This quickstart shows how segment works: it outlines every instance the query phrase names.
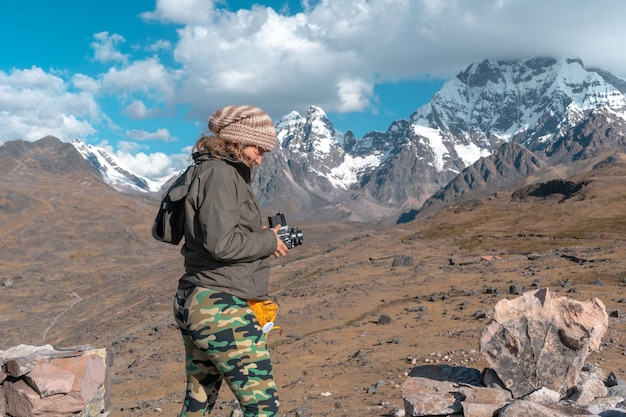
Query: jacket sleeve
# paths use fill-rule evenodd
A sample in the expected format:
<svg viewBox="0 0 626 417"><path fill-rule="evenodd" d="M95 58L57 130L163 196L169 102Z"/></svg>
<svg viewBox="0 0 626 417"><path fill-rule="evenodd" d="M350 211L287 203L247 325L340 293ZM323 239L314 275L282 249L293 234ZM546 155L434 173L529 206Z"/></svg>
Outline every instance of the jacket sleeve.
<svg viewBox="0 0 626 417"><path fill-rule="evenodd" d="M277 244L275 234L270 230L261 230L261 216L256 202L245 184L237 178L237 174L228 169L216 169L210 171L205 179L202 190L200 191L196 209L201 236L196 237L201 240L204 247L215 260L222 262L250 262L267 257L275 251Z"/></svg>

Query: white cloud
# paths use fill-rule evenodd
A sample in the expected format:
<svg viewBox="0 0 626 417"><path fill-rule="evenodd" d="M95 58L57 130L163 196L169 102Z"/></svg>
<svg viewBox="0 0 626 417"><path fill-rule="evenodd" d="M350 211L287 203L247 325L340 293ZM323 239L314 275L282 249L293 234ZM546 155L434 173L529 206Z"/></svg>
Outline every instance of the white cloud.
<svg viewBox="0 0 626 417"><path fill-rule="evenodd" d="M76 74L72 76L71 81L72 85L76 88L92 94L96 94L100 89L101 86L99 81L92 78L86 75L82 74Z"/></svg>
<svg viewBox="0 0 626 417"><path fill-rule="evenodd" d="M108 140L103 140L95 146L97 146L116 156L125 167L129 168L132 172L158 182L163 182L170 178L181 171L191 163L190 154L190 149L184 149L182 153L167 155L162 152L145 153L146 146L137 142L121 141L117 142L115 150Z"/></svg>
<svg viewBox="0 0 626 417"><path fill-rule="evenodd" d="M620 30L626 10L626 2L619 0L603 0L598 3L580 0L562 1L527 0L523 2L492 0L463 1L453 0L330 0L304 4L305 12L290 16L279 14L271 9L257 6L232 12L220 9L217 14L211 2L200 8L194 1L180 2L160 0L154 13L163 19L183 24L173 54L187 76L176 100L192 103L191 115L201 119L223 103L252 102L278 117L294 109L301 110L311 104L318 104L328 111L348 112L374 108L372 101L376 84L423 77L448 78L465 69L469 64L487 59L522 59L536 56L579 57L589 66L598 66L626 77L626 58L620 45L626 44L626 31ZM183 17L198 11L203 17Z"/></svg>
<svg viewBox="0 0 626 417"><path fill-rule="evenodd" d="M0 126L0 142L17 139L36 140L47 135L52 135L66 141L93 134L96 130L93 125L101 119L101 111L96 101L92 95L86 92L73 92L68 84L58 76L48 73L37 67L22 70L14 70L9 73L0 71Z"/></svg>
<svg viewBox="0 0 626 417"><path fill-rule="evenodd" d="M110 34L106 31L104 31L94 34L94 42L90 43L94 51L94 56L97 61L102 62L126 62L130 56L120 52L117 47L118 44L126 41L120 34Z"/></svg>
<svg viewBox="0 0 626 417"><path fill-rule="evenodd" d="M171 95L175 88L176 76L176 72L170 71L156 58L147 58L149 59L135 61L121 69L111 68L102 77L102 89L107 92L128 93L136 92L151 93L167 96Z"/></svg>
<svg viewBox="0 0 626 417"><path fill-rule="evenodd" d="M171 50L172 46L171 42L166 40L159 40L153 43L154 44L149 45L147 49L150 51L154 51Z"/></svg>
<svg viewBox="0 0 626 417"><path fill-rule="evenodd" d="M0 85L3 85L6 89L18 90L25 89L29 90L38 89L45 89L53 93L61 92L66 89L65 82L57 76L49 74L38 67L34 66L29 69L15 69L8 73L0 71Z"/></svg>
<svg viewBox="0 0 626 417"><path fill-rule="evenodd" d="M178 154L176 155L167 155L161 152L147 154L143 152L132 153L124 151L119 151L115 154L124 166L129 168L135 173L148 178L158 181L167 179L179 172L190 163L187 155Z"/></svg>
<svg viewBox="0 0 626 417"><path fill-rule="evenodd" d="M142 152L134 154L119 152L116 155L124 165L129 168L134 172L140 175L150 178L155 178L161 176L169 171L171 167L171 162L169 158L166 154L160 152L151 154L149 155Z"/></svg>
<svg viewBox="0 0 626 417"><path fill-rule="evenodd" d="M359 111L369 106L369 99L373 94L373 85L362 80L340 80L338 87L338 93L341 103L338 109L341 112Z"/></svg>
<svg viewBox="0 0 626 417"><path fill-rule="evenodd" d="M342 104L335 85L351 67L358 67L358 59L352 50L340 51L319 41L312 33L315 28L310 27L303 14L290 17L280 16L270 9L257 7L250 10L241 10L237 13L224 14L222 18L213 25L204 27L188 26L179 31L180 38L175 50L175 57L183 67L187 76L178 100L192 103L191 115L201 119L226 102L234 103L251 102L278 116L286 114L285 109L304 109L313 103L325 108L336 109Z"/></svg>
<svg viewBox="0 0 626 417"><path fill-rule="evenodd" d="M0 144L12 140L21 139L29 141L34 141L42 138L46 136L51 135L65 141L69 141L75 138L93 134L96 131L90 123L79 119L72 115L60 113L53 117L42 120L36 117L29 115L12 115L2 111L0 114L0 122L3 126L2 133L0 137Z"/></svg>
<svg viewBox="0 0 626 417"><path fill-rule="evenodd" d="M144 141L148 141L157 140L166 142L175 141L176 138L171 137L170 133L167 129L163 128L159 128L154 132L148 132L144 130L130 130L126 132L126 136L127 135L135 140Z"/></svg>
<svg viewBox="0 0 626 417"><path fill-rule="evenodd" d="M135 142L121 141L117 141L117 152L122 153L134 153L142 150L146 147L139 143ZM108 142L106 142L103 147L109 152L114 153L112 147L108 146Z"/></svg>
<svg viewBox="0 0 626 417"><path fill-rule="evenodd" d="M129 105L125 108L124 112L134 119L146 119L151 117L154 112L147 108L143 101L139 100L135 100Z"/></svg>
<svg viewBox="0 0 626 417"><path fill-rule="evenodd" d="M147 12L142 14L143 18L149 20L156 20L187 25L194 25L209 24L215 12L213 1L209 0L156 0L156 10L152 12Z"/></svg>

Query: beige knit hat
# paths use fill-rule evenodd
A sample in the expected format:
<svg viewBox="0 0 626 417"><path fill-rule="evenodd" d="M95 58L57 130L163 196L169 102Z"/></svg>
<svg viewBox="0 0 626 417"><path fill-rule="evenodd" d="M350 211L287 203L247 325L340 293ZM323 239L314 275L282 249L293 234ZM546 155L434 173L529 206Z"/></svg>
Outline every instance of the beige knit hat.
<svg viewBox="0 0 626 417"><path fill-rule="evenodd" d="M259 146L266 151L270 151L274 149L276 138L276 132L275 127L270 117L263 111L256 107L245 105L243 106L228 106L218 110L210 117L209 124L209 128L211 132L223 139L247 145Z"/></svg>

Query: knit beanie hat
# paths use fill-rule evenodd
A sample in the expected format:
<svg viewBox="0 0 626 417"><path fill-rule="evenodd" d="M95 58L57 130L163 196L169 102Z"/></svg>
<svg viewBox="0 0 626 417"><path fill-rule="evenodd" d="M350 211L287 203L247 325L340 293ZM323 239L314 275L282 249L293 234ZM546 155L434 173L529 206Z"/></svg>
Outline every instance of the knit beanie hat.
<svg viewBox="0 0 626 417"><path fill-rule="evenodd" d="M266 151L270 151L274 148L276 140L276 132L275 127L270 117L262 110L256 107L246 105L242 106L228 106L218 110L210 117L209 124L209 130L222 139L247 145L259 146Z"/></svg>

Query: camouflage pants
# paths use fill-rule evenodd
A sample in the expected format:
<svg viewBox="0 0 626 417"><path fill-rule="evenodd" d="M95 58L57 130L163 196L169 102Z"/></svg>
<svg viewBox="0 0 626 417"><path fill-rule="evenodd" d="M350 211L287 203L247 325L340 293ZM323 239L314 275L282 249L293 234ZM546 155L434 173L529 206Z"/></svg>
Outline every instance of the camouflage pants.
<svg viewBox="0 0 626 417"><path fill-rule="evenodd" d="M178 417L196 417L208 415L215 405L221 384L224 380L237 398L246 417L261 416L268 417L277 415L279 402L266 340L252 311L245 300L225 293L205 288L196 287L188 290L177 290L174 302L174 315L182 334L186 355L187 388L182 410Z"/></svg>

